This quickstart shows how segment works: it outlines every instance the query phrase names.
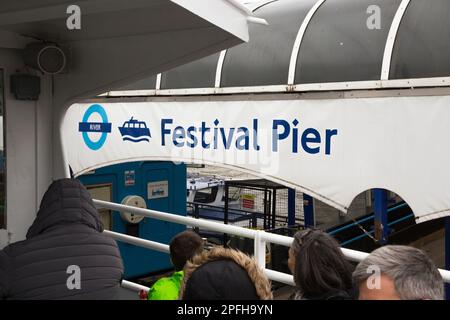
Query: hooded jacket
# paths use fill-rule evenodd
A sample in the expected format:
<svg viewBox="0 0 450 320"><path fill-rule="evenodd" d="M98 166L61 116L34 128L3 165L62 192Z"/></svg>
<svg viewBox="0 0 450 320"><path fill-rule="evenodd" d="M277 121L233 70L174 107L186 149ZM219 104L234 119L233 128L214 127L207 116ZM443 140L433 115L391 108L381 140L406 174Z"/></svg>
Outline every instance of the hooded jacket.
<svg viewBox="0 0 450 320"><path fill-rule="evenodd" d="M97 211L87 190L77 179L62 179L52 183L43 198L36 218L26 235L26 240L11 244L0 252L0 297L4 299L116 299L123 273L123 265L116 242L102 233L103 227Z"/></svg>
<svg viewBox="0 0 450 320"><path fill-rule="evenodd" d="M259 268L255 260L242 252L236 250L217 247L210 251L206 251L201 254L196 256L190 261L188 261L184 269L184 278L180 293L180 299L187 300L200 300L204 299L217 300L268 300L273 298L271 290L271 284L261 268Z"/></svg>

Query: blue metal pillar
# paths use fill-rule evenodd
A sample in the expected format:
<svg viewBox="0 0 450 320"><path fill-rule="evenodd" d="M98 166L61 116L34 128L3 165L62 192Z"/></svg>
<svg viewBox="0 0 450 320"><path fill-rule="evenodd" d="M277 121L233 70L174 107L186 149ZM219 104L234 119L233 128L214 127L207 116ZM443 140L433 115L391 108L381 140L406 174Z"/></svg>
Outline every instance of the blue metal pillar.
<svg viewBox="0 0 450 320"><path fill-rule="evenodd" d="M304 193L303 196L304 219L305 227L313 227L315 226L314 215L314 205L313 198L310 196Z"/></svg>
<svg viewBox="0 0 450 320"><path fill-rule="evenodd" d="M446 270L450 270L450 218L449 216L445 218L445 266ZM450 301L450 283L446 283L445 286L446 299Z"/></svg>
<svg viewBox="0 0 450 320"><path fill-rule="evenodd" d="M383 189L374 189L374 222L375 238L379 241L380 245L384 245L387 243L389 234L387 214L387 191Z"/></svg>
<svg viewBox="0 0 450 320"><path fill-rule="evenodd" d="M295 210L296 212L295 205L295 199L296 193L295 189L288 188L288 226L292 226L295 225L296 221L295 220Z"/></svg>

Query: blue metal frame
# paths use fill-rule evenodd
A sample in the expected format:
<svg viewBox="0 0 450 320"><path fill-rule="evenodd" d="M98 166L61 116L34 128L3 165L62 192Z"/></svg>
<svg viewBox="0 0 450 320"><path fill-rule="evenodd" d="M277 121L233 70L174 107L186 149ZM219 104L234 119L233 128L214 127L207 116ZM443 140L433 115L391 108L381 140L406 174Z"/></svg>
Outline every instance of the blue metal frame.
<svg viewBox="0 0 450 320"><path fill-rule="evenodd" d="M356 225L372 219L374 219L374 215L371 215L367 217L359 220L355 220L357 221L339 228L328 233L331 235L333 235L352 227ZM408 204L404 203L403 203L396 206L387 209L388 213L395 210L405 206ZM388 224L390 226L398 222L405 220L415 215L411 214L400 219L392 222Z"/></svg>
<svg viewBox="0 0 450 320"><path fill-rule="evenodd" d="M388 241L389 229L387 215L387 191L383 189L374 189L374 223L375 237L381 245L385 245Z"/></svg>
<svg viewBox="0 0 450 320"><path fill-rule="evenodd" d="M368 235L364 233L364 234L358 236L341 243L341 246L344 246L355 241L365 237L368 236ZM388 226L391 226L402 221L409 219L415 216L413 215L415 214L410 214L397 220L393 221L390 223L388 223ZM372 216L362 220L366 221L374 217ZM374 232L374 230L368 232L371 236ZM336 230L329 233L331 235L335 234L335 233ZM352 224L348 226L345 227L355 226L354 225L356 224Z"/></svg>
<svg viewBox="0 0 450 320"><path fill-rule="evenodd" d="M295 201L296 193L295 189L288 188L288 226L292 226L296 224L295 217Z"/></svg>
<svg viewBox="0 0 450 320"><path fill-rule="evenodd" d="M313 198L310 196L304 193L303 196L304 219L304 223L307 228L316 226L315 225L314 216L314 205Z"/></svg>

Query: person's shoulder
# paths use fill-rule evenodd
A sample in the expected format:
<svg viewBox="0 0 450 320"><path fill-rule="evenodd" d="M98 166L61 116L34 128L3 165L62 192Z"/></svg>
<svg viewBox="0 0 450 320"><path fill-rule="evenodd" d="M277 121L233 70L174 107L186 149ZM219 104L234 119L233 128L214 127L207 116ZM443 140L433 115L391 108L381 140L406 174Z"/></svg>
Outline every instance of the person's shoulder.
<svg viewBox="0 0 450 320"><path fill-rule="evenodd" d="M11 265L10 259L6 252L4 250L0 250L0 299L2 299L7 295L8 287L9 287L10 275L9 271L11 270L10 263Z"/></svg>
<svg viewBox="0 0 450 320"><path fill-rule="evenodd" d="M178 298L179 288L178 282L174 280L173 277L163 277L156 281L151 287L149 291L148 296L149 300L173 300Z"/></svg>
<svg viewBox="0 0 450 320"><path fill-rule="evenodd" d="M22 253L22 251L26 250L28 245L29 241L25 239L25 240L18 241L10 244L3 248L0 252L0 260L10 259L15 257L17 255Z"/></svg>
<svg viewBox="0 0 450 320"><path fill-rule="evenodd" d="M155 290L162 289L166 289L169 287L177 287L177 285L176 281L174 281L173 277L163 277L156 281L151 288L154 288Z"/></svg>
<svg viewBox="0 0 450 320"><path fill-rule="evenodd" d="M172 279L169 277L163 277L159 279L153 284L152 288L153 287L158 288L156 287L164 286L172 282Z"/></svg>
<svg viewBox="0 0 450 320"><path fill-rule="evenodd" d="M9 256L5 250L0 250L0 275L5 273L9 268L10 261L10 257Z"/></svg>

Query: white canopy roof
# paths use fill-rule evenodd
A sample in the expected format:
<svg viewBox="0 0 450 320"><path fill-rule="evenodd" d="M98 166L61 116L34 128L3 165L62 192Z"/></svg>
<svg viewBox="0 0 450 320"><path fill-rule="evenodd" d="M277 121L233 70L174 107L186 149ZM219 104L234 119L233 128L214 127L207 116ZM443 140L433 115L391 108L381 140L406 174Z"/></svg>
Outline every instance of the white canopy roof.
<svg viewBox="0 0 450 320"><path fill-rule="evenodd" d="M234 0L86 0L82 1L64 0L2 0L0 4L0 48L24 48L27 43L39 41L51 42L68 47L70 52L68 73L55 77L55 100L64 104L73 99L98 93L146 76L166 70L248 40L248 31L247 22L251 13L242 5ZM69 30L65 24L69 15L66 8L70 5L78 5L81 10L81 30Z"/></svg>

